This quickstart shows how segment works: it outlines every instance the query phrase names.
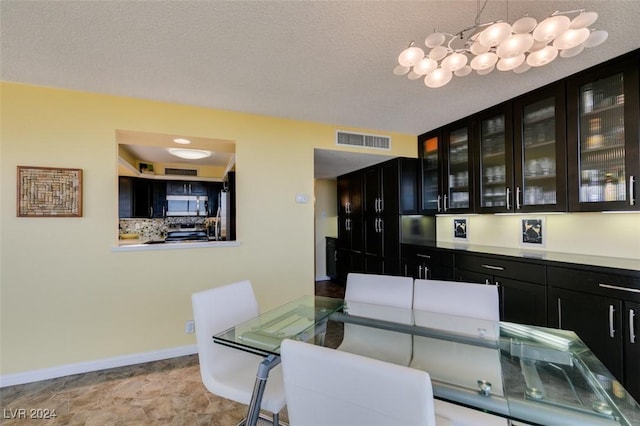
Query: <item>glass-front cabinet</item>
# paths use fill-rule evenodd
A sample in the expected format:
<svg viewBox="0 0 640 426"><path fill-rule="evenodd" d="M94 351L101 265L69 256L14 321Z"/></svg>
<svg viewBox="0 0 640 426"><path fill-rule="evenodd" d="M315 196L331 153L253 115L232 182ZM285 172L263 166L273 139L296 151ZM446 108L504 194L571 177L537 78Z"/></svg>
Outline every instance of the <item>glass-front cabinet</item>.
<svg viewBox="0 0 640 426"><path fill-rule="evenodd" d="M468 212L473 211L473 184L474 180L472 163L473 157L470 149L472 138L471 127L466 120L447 127L443 132L443 155L442 168L443 172L442 179L442 209L445 213Z"/></svg>
<svg viewBox="0 0 640 426"><path fill-rule="evenodd" d="M566 145L565 128L566 118L565 109L564 84L558 84L519 98L514 103L514 170L515 176L514 211L532 212L539 211L566 211Z"/></svg>
<svg viewBox="0 0 640 426"><path fill-rule="evenodd" d="M640 135L638 127L639 95L638 73L639 63L637 54L628 56L623 60L597 68L569 80L567 84L569 155L569 210L576 211L638 210L638 175L640 171Z"/></svg>
<svg viewBox="0 0 640 426"><path fill-rule="evenodd" d="M476 204L481 212L507 212L513 209L513 164L512 123L511 102L498 108L486 111L478 116L479 140L478 170L479 186Z"/></svg>
<svg viewBox="0 0 640 426"><path fill-rule="evenodd" d="M443 198L439 191L440 187L440 182L439 178L440 172L439 168L440 162L440 131L432 132L421 135L418 138L419 157L421 162L421 181L422 185L421 190L421 214L428 214L443 213Z"/></svg>

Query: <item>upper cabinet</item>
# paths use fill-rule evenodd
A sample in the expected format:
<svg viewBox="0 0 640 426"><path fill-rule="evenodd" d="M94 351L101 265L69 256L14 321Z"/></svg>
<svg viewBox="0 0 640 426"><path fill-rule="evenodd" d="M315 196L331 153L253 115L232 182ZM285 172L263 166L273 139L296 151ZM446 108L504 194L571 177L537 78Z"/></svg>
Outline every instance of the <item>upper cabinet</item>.
<svg viewBox="0 0 640 426"><path fill-rule="evenodd" d="M639 56L636 52L583 73L567 80L568 124L568 135L569 211L638 210L638 177L640 172L639 93Z"/></svg>
<svg viewBox="0 0 640 426"><path fill-rule="evenodd" d="M566 211L566 124L564 84L560 83L526 95L515 100L513 105L514 141L514 179L515 187L513 207L515 212Z"/></svg>
<svg viewBox="0 0 640 426"><path fill-rule="evenodd" d="M640 174L640 85L639 81L640 49L626 55L514 99L418 137L418 148L420 164L420 214L433 214L475 212L480 213L496 213L629 210L638 211L638 178Z"/></svg>

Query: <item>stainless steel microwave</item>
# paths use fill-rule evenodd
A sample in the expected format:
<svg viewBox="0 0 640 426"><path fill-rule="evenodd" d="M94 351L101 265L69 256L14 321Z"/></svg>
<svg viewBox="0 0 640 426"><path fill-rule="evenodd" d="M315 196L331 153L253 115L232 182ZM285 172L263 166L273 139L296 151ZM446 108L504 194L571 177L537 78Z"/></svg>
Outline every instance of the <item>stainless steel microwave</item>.
<svg viewBox="0 0 640 426"><path fill-rule="evenodd" d="M169 195L166 197L167 203L167 216L208 216L208 196L178 195Z"/></svg>

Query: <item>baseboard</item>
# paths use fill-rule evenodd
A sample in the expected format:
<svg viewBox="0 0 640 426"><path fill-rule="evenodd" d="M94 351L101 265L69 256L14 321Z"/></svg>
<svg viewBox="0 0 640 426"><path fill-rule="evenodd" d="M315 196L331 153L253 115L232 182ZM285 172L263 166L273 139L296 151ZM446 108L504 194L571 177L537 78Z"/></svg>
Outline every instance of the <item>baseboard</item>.
<svg viewBox="0 0 640 426"><path fill-rule="evenodd" d="M0 388L10 386L34 382L77 374L150 362L198 353L196 344L185 346L172 348L142 353L119 356L116 357L65 365L43 369L3 375L0 376Z"/></svg>
<svg viewBox="0 0 640 426"><path fill-rule="evenodd" d="M320 276L316 276L315 279L316 282L321 281L329 281L331 278L327 275L324 275Z"/></svg>

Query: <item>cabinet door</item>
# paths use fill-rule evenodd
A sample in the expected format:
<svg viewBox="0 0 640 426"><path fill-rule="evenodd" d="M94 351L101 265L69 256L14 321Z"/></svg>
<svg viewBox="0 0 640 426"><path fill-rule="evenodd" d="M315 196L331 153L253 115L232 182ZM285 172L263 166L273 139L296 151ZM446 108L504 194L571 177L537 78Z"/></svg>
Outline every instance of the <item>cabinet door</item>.
<svg viewBox="0 0 640 426"><path fill-rule="evenodd" d="M153 217L152 194L151 185L150 180L134 178L133 183L133 217L140 218L148 218Z"/></svg>
<svg viewBox="0 0 640 426"><path fill-rule="evenodd" d="M566 124L564 85L558 84L518 99L514 104L514 154L515 192L514 196L515 210L524 212L547 211L566 211L566 177L565 132Z"/></svg>
<svg viewBox="0 0 640 426"><path fill-rule="evenodd" d="M636 400L640 400L640 303L625 301L624 306L623 321L626 326L622 328L625 330L624 342L625 368L624 386L632 395Z"/></svg>
<svg viewBox="0 0 640 426"><path fill-rule="evenodd" d="M574 331L616 378L623 381L623 335L621 327L622 305L621 300L609 299L603 296L583 293L549 286L548 291L548 325L552 327Z"/></svg>
<svg viewBox="0 0 640 426"><path fill-rule="evenodd" d="M477 204L481 212L506 212L513 211L513 169L511 108L509 104L482 113L478 116L479 138L478 172L479 188L478 195L479 199Z"/></svg>
<svg viewBox="0 0 640 426"><path fill-rule="evenodd" d="M383 256L383 219L378 216L366 216L364 220L365 231L364 235L365 243L365 254L371 256Z"/></svg>
<svg viewBox="0 0 640 426"><path fill-rule="evenodd" d="M567 84L569 156L569 209L575 211L638 210L638 176L640 172L639 123L638 111L640 107L638 78L639 54L635 52L621 60L612 62L568 80Z"/></svg>
<svg viewBox="0 0 640 426"><path fill-rule="evenodd" d="M494 277L495 283L499 288L501 303L501 316L502 320L511 322L541 326L547 326L546 299L546 290L545 286L533 284L521 281L498 277Z"/></svg>
<svg viewBox="0 0 640 426"><path fill-rule="evenodd" d="M125 177L121 176L119 179L119 193L118 204L119 218L131 218L133 215L133 178L129 177Z"/></svg>
<svg viewBox="0 0 640 426"><path fill-rule="evenodd" d="M167 187L167 194L172 195L189 195L188 188L188 183L184 181L169 181L166 183Z"/></svg>
<svg viewBox="0 0 640 426"><path fill-rule="evenodd" d="M418 160L413 158L403 158L399 160L399 177L400 179L398 191L400 199L399 200L399 214L403 214L407 215L412 214L417 214L419 210L418 203Z"/></svg>
<svg viewBox="0 0 640 426"><path fill-rule="evenodd" d="M473 210L473 196L472 189L474 180L472 162L473 157L470 150L471 128L467 123L462 123L455 125L455 124L445 129L443 136L443 146L442 177L444 192L443 202L442 206L445 213L468 212Z"/></svg>
<svg viewBox="0 0 640 426"><path fill-rule="evenodd" d="M433 214L442 212L439 172L440 154L440 135L437 131L436 133L430 133L419 136L418 141L418 148L421 165L420 170L420 196L421 204L420 209L422 214Z"/></svg>
<svg viewBox="0 0 640 426"><path fill-rule="evenodd" d="M166 183L158 181L153 181L151 185L152 211L152 217L157 218L164 218L166 215Z"/></svg>

